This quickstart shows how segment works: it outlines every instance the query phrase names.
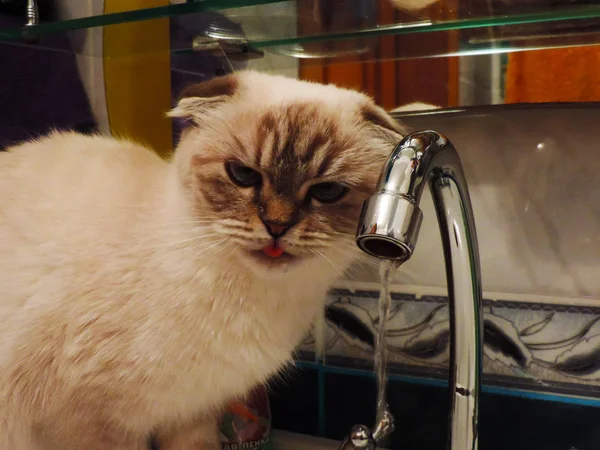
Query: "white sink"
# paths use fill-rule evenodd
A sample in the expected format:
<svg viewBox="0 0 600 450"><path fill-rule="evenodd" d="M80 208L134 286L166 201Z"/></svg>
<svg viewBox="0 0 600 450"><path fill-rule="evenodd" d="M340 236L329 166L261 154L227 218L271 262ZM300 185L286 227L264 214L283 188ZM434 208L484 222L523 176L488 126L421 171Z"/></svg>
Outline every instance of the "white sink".
<svg viewBox="0 0 600 450"><path fill-rule="evenodd" d="M273 450L337 450L339 447L340 443L341 442L307 435L299 434L278 430L274 430L272 434L273 442Z"/></svg>
<svg viewBox="0 0 600 450"><path fill-rule="evenodd" d="M272 434L273 450L338 450L341 442L307 435L278 430L274 430ZM384 450L388 449L380 449Z"/></svg>

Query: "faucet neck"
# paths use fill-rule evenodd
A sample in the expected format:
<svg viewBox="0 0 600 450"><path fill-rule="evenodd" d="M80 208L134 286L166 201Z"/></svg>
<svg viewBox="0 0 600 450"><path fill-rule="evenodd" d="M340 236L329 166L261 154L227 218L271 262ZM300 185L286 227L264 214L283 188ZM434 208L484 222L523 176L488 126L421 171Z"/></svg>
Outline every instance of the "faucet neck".
<svg viewBox="0 0 600 450"><path fill-rule="evenodd" d="M479 399L481 384L483 349L483 322L481 310L482 295L479 256L474 218L466 180L459 157L453 145L443 136L433 131L425 131L408 135L394 148L385 165L380 176L376 193L365 202L357 231L356 243L364 252L381 259L393 259L402 263L411 257L416 245L422 214L418 206L426 182L430 186L442 239L447 278L450 313L451 342L450 351L450 388L448 450L476 450L478 441Z"/></svg>

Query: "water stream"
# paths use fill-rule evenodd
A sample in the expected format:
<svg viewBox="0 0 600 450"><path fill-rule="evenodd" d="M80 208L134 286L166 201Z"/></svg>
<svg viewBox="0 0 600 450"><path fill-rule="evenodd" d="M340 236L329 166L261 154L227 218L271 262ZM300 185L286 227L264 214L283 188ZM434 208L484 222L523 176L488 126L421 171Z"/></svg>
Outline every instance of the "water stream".
<svg viewBox="0 0 600 450"><path fill-rule="evenodd" d="M391 304L390 284L393 273L397 267L396 263L390 260L382 260L380 263L380 275L381 287L379 301L379 326L375 344L375 371L377 379L377 387L378 391L377 402L376 423L379 424L389 415L386 392L387 390L387 355L386 332L386 326Z"/></svg>

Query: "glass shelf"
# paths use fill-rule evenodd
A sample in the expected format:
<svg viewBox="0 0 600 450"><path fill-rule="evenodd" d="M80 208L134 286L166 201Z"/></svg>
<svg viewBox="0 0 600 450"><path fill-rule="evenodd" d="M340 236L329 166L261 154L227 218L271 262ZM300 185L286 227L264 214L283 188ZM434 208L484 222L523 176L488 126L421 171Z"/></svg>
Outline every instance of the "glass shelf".
<svg viewBox="0 0 600 450"><path fill-rule="evenodd" d="M66 20L52 21L45 23L41 23L36 25L15 27L0 29L0 40L19 40L26 36L41 36L52 33L107 26L125 23L178 16L193 13L259 5L267 5L273 3L280 3L282 0L199 0L183 3L151 8L145 8L128 11L74 18ZM25 16L22 21L25 22Z"/></svg>
<svg viewBox="0 0 600 450"><path fill-rule="evenodd" d="M141 52L149 53L169 51L175 56L192 54L200 49L206 49L206 38L220 41L240 51L239 56L259 57L262 52L287 56L292 60L303 59L305 64L327 60L343 61L359 56L361 61L497 53L546 48L600 44L600 3L593 1L553 0L554 7L548 9L548 1L460 0L439 2L419 11L404 11L394 7L389 0L304 0L288 1L266 0L204 0L166 6L44 23L32 26L10 26L0 28L0 41L17 45L26 45L93 56L117 58L135 56ZM101 47L81 44L94 33L131 23L151 22L169 20L171 27L170 47L146 45ZM70 36L70 44L55 37L59 34ZM17 21L23 22L25 18L12 18ZM72 45L73 39L80 45Z"/></svg>

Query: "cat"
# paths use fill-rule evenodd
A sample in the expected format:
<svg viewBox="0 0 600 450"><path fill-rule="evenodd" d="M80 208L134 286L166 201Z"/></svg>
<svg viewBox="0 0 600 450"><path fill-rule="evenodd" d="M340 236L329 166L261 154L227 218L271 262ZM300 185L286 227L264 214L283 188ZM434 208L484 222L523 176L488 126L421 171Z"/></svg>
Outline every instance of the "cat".
<svg viewBox="0 0 600 450"><path fill-rule="evenodd" d="M373 193L382 164L405 131L367 96L351 90L246 70L187 87L169 116L186 123L173 157L165 161L146 148L126 140L58 131L0 153L0 348L0 449L5 450L146 450L151 433L163 450L219 449L216 421L221 407L279 372L290 360L293 351L321 309L328 287L360 253L352 240L363 200Z"/></svg>

